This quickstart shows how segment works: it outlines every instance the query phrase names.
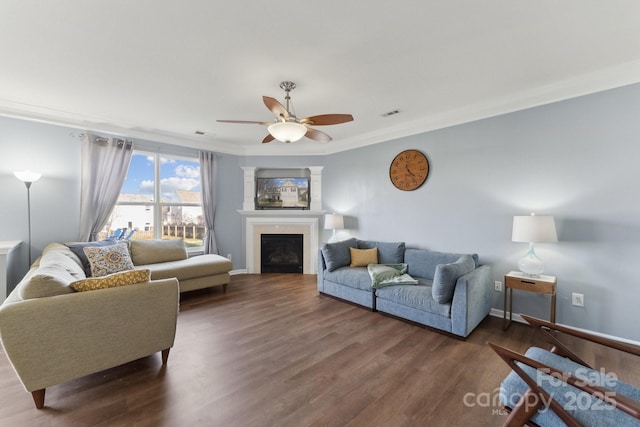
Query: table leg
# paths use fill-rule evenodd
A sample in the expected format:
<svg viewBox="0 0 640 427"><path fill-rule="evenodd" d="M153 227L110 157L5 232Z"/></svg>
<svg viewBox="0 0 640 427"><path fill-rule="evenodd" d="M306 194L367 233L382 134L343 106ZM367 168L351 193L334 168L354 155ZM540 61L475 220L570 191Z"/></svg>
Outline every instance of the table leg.
<svg viewBox="0 0 640 427"><path fill-rule="evenodd" d="M506 330L511 323L512 319L512 289L505 286L504 290L503 303L503 330ZM507 292L509 292L509 320L507 320Z"/></svg>

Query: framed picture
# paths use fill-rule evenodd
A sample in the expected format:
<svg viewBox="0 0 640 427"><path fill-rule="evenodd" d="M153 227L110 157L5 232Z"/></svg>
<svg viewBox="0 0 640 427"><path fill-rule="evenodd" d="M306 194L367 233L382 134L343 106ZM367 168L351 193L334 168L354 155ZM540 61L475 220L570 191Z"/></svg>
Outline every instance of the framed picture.
<svg viewBox="0 0 640 427"><path fill-rule="evenodd" d="M276 177L278 178L256 178L256 195L255 199L256 209L308 209L310 205L309 178Z"/></svg>

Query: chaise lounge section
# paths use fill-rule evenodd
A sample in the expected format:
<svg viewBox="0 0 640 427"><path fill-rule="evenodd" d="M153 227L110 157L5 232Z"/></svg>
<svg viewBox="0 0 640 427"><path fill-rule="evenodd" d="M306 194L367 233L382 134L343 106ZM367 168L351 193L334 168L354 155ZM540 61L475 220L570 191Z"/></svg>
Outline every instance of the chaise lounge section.
<svg viewBox="0 0 640 427"><path fill-rule="evenodd" d="M225 292L230 281L230 273L234 265L229 259L215 254L206 254L189 257L182 240L178 239L171 240L134 240L129 242L129 249L133 263L136 268L145 268L151 270L151 279L156 280L174 277L178 279L181 293L194 290L218 286L222 286Z"/></svg>

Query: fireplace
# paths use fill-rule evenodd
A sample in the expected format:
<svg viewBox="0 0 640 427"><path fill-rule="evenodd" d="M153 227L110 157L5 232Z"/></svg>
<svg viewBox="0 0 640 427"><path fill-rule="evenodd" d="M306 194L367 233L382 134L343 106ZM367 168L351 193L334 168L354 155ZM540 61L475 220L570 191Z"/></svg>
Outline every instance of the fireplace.
<svg viewBox="0 0 640 427"><path fill-rule="evenodd" d="M246 269L248 274L258 274L262 273L261 234L302 234L302 274L317 274L318 260L318 252L320 239L319 220L325 212L322 209L322 166L301 166L285 169L259 169L255 167L242 167L244 178L244 194L243 209L238 211L245 219L245 227L244 232ZM308 210L287 209L255 210L256 182L256 176L272 176L276 173L281 176L289 170L291 176L309 176L310 205ZM270 175L264 174L267 170Z"/></svg>
<svg viewBox="0 0 640 427"><path fill-rule="evenodd" d="M302 274L316 274L317 270L319 241L318 214L314 212L300 210L290 212L286 217L282 212L260 211L242 212L246 217L245 225L246 245L246 256L247 274L262 274L261 265L261 236L272 234L303 234L303 254L302 259L303 267Z"/></svg>
<svg viewBox="0 0 640 427"><path fill-rule="evenodd" d="M261 262L260 269L262 273L303 273L303 234L261 234Z"/></svg>

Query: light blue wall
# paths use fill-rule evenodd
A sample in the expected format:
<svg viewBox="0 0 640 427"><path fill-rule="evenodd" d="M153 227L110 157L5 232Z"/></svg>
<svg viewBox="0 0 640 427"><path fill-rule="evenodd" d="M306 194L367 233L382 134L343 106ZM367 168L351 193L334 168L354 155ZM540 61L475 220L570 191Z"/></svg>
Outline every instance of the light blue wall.
<svg viewBox="0 0 640 427"><path fill-rule="evenodd" d="M494 280L503 280L503 274L516 267L517 259L526 252L526 244L511 242L512 216L533 213L555 215L560 243L537 245L537 253L545 261L547 274L558 276L558 322L640 341L636 308L640 293L637 283L637 266L640 259L640 204L637 187L640 182L640 119L640 84L593 95L388 142L327 157L323 174L323 200L325 208L348 215L352 235L368 239L407 241L408 245L442 251L477 252L482 262L492 265ZM405 192L394 189L388 178L389 164L396 154L407 148L419 149L428 155L431 170L427 182L417 191ZM517 292L514 296L514 310L548 318L550 299L546 296ZM571 306L571 292L584 293L585 308ZM495 292L493 307L502 309L502 293Z"/></svg>
<svg viewBox="0 0 640 427"><path fill-rule="evenodd" d="M32 257L35 259L49 242L75 240L78 232L80 193L80 140L71 136L72 129L62 127L0 117L0 205L0 240L22 240L23 243L12 258L12 275L8 280L8 288L11 290L28 269L28 243L27 194L25 185L13 175L13 171L29 169L42 173L42 178L31 185Z"/></svg>
<svg viewBox="0 0 640 427"><path fill-rule="evenodd" d="M637 162L640 152L640 84L614 90L323 157L313 156L279 157L242 157L221 154L219 161L220 177L216 226L221 254L232 254L235 269L245 268L243 219L236 211L242 209L243 193L242 166L281 168L323 165L323 209L347 214L345 233L367 239L404 240L408 245L442 251L477 252L483 262L492 265L494 280L501 280L504 273L515 268L517 259L526 251L526 245L511 242L511 216L532 212L555 215L560 243L538 245L537 252L546 263L546 272L558 276L558 322L640 341L640 332L635 325L635 312L640 293L636 284L636 265L640 256L640 203L636 197L640 174ZM72 129L0 117L0 188L2 192L0 240L27 240L26 190L11 171L28 168L40 170L44 177L32 186L34 257L49 242L76 239L80 188L80 141L70 136ZM431 170L427 182L417 191L405 192L393 188L388 177L389 163L396 154L407 148L418 148L428 155ZM515 293L515 310L543 317L548 316L548 297L530 294ZM571 307L570 298L572 291L585 294L585 308ZM17 260L25 267L16 269L20 276L26 271L27 251L24 245ZM494 293L494 307L502 309L502 293Z"/></svg>

